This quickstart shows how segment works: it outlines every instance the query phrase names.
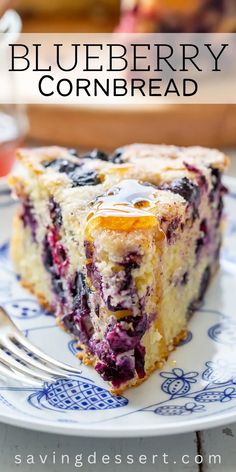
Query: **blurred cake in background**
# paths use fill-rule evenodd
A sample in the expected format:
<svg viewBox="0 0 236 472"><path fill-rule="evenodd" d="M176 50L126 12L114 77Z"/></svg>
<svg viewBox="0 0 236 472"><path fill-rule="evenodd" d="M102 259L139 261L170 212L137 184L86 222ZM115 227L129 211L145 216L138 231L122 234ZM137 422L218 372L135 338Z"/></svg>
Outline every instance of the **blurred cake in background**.
<svg viewBox="0 0 236 472"><path fill-rule="evenodd" d="M122 32L236 32L236 0L122 0L121 11L121 18L117 31Z"/></svg>
<svg viewBox="0 0 236 472"><path fill-rule="evenodd" d="M76 14L77 13L83 15L106 14L111 15L118 12L120 0L49 0L17 0L17 4L18 8L25 13L35 14L37 13L41 14L42 13L49 14L53 12L54 13L58 14L62 13L68 15L72 13Z"/></svg>
<svg viewBox="0 0 236 472"><path fill-rule="evenodd" d="M112 32L117 24L119 20L120 4L120 0L33 0L14 0L16 8L22 16L23 22L23 31L28 32ZM0 1L0 9L1 7L1 0Z"/></svg>

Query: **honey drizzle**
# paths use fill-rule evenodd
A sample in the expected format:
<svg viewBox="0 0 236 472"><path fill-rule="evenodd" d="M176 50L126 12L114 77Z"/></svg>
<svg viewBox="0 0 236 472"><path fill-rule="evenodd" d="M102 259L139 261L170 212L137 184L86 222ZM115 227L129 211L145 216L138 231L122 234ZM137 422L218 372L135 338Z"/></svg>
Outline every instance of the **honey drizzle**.
<svg viewBox="0 0 236 472"><path fill-rule="evenodd" d="M141 183L135 180L123 180L118 185L113 187L104 195L97 198L91 206L91 210L87 217L87 226L91 229L98 226L108 229L120 231L130 231L138 229L150 228L156 226L158 222L154 211L157 206L157 191L155 187L151 185Z"/></svg>

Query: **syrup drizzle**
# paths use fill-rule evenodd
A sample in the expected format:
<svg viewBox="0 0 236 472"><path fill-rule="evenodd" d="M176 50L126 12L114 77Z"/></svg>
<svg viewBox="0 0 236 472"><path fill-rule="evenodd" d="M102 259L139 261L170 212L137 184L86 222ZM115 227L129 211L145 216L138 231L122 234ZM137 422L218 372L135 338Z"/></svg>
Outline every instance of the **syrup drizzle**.
<svg viewBox="0 0 236 472"><path fill-rule="evenodd" d="M116 186L110 189L106 194L99 197L91 204L91 210L87 218L88 228L99 226L120 231L130 231L132 230L156 226L158 222L153 210L157 207L157 190L153 185L141 183L135 180L123 180Z"/></svg>

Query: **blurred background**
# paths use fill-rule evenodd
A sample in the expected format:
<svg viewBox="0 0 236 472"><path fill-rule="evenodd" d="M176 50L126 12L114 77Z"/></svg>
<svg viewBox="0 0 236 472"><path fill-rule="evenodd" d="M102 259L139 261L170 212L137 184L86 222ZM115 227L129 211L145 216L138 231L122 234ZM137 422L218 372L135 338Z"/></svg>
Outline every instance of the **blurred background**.
<svg viewBox="0 0 236 472"><path fill-rule="evenodd" d="M23 19L23 32L51 32L55 31L70 32L92 32L90 31L98 32L113 31L119 21L120 7L120 0L33 0L15 0L15 7L20 13Z"/></svg>
<svg viewBox="0 0 236 472"><path fill-rule="evenodd" d="M75 107L65 106L31 105L26 109L12 106L7 110L0 107L0 174L8 171L2 160L10 165L14 150L26 137L27 143L46 144L57 144L85 149L95 147L110 150L115 147L137 141L183 145L202 145L214 147L236 147L236 105L164 105L117 107ZM0 32L3 27L4 13L10 8L14 8L21 18L23 32L110 32L114 31L131 32L236 32L236 0L33 0L0 0Z"/></svg>
<svg viewBox="0 0 236 472"><path fill-rule="evenodd" d="M33 31L37 29L47 31L57 30L66 31L78 30L83 31L112 31L115 27L122 31L138 31L142 32L165 31L191 31L205 32L212 31L236 31L236 0L49 0L16 0L15 6L24 19L24 31Z"/></svg>

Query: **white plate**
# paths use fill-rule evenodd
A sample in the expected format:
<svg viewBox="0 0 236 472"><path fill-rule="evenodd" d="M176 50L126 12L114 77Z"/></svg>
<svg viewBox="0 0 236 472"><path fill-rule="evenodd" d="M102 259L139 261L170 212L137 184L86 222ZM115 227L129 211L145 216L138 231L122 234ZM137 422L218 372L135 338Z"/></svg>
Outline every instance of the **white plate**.
<svg viewBox="0 0 236 472"><path fill-rule="evenodd" d="M204 429L229 423L236 420L236 316L235 308L236 276L236 180L228 178L227 182L230 192L226 199L227 225L225 241L222 254L220 271L208 290L204 305L192 318L189 324L189 335L185 342L174 351L162 371L156 371L143 385L125 392L124 397L114 397L107 391L107 386L91 368L82 366L82 374L69 380L61 380L53 384L44 384L41 389L29 388L22 385L4 380L0 380L0 421L32 429L65 434L100 437L129 437L163 435ZM0 303L5 307L18 325L31 341L56 358L77 366L79 361L74 357L75 341L56 326L54 318L45 314L34 299L19 284L9 261L7 241L10 235L10 223L14 207L9 200L2 201L0 196L1 233L0 266ZM4 221L5 233L1 235Z"/></svg>

